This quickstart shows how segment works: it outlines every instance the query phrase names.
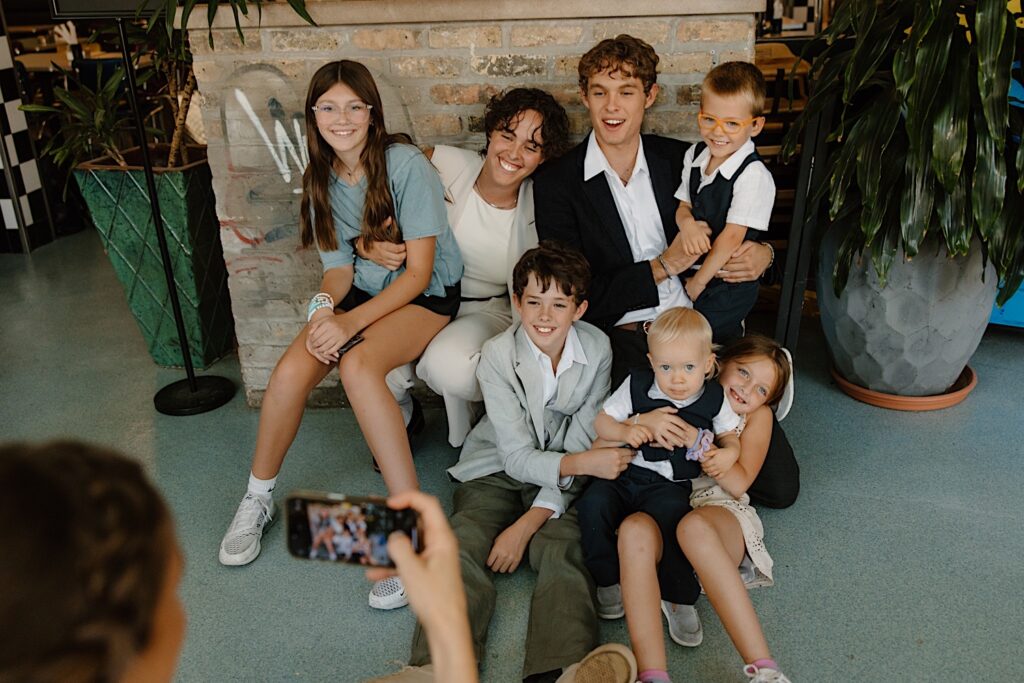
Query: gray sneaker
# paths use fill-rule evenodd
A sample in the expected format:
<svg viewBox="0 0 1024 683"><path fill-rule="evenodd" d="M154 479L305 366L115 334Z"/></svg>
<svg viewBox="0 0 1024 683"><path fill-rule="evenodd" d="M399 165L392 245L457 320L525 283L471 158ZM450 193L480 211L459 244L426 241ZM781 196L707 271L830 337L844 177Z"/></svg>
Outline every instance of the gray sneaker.
<svg viewBox="0 0 1024 683"><path fill-rule="evenodd" d="M770 668L758 668L755 664L750 664L745 666L743 670L752 683L791 683L790 679L781 672Z"/></svg>
<svg viewBox="0 0 1024 683"><path fill-rule="evenodd" d="M219 560L223 565L238 566L250 563L257 557L261 549L260 539L264 531L274 520L275 507L273 498L247 493L238 506L236 513L220 545Z"/></svg>
<svg viewBox="0 0 1024 683"><path fill-rule="evenodd" d="M662 610L668 622L670 638L677 644L688 647L695 647L701 644L703 637L702 625L698 614L694 606L677 604L672 603L662 600L661 605Z"/></svg>
<svg viewBox="0 0 1024 683"><path fill-rule="evenodd" d="M601 619L612 620L621 618L625 615L623 604L620 584L613 584L615 585L604 587L598 586L596 591L597 603L597 614Z"/></svg>

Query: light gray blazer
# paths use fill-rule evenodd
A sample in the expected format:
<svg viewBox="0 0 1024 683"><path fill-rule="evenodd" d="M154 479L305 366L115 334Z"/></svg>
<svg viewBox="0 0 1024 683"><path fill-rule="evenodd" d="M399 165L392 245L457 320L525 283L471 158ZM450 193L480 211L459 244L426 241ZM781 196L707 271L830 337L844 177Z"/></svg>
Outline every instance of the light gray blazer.
<svg viewBox="0 0 1024 683"><path fill-rule="evenodd" d="M560 461L564 454L589 450L595 437L594 421L610 388L611 348L607 336L595 326L579 321L574 324L588 364L576 362L558 378L556 392L549 406L542 405L543 382L540 368L527 340L526 333L518 323L484 344L477 373L487 413L468 435L457 464L447 471L454 479L464 482L503 471L516 480L542 487L535 502L545 502L564 510L571 503L573 495L559 486Z"/></svg>

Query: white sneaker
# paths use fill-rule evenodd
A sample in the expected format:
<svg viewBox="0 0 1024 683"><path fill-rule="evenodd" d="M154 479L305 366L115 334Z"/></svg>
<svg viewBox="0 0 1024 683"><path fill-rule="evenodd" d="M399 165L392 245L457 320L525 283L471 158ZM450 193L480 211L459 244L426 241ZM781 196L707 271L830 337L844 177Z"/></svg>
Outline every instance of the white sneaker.
<svg viewBox="0 0 1024 683"><path fill-rule="evenodd" d="M688 647L695 647L701 644L703 637L702 625L698 614L694 606L690 605L675 604L662 600L661 605L662 610L668 622L669 634L673 641L680 645Z"/></svg>
<svg viewBox="0 0 1024 683"><path fill-rule="evenodd" d="M790 679L781 672L770 668L759 668L753 664L744 666L743 671L750 680L750 683L791 683Z"/></svg>
<svg viewBox="0 0 1024 683"><path fill-rule="evenodd" d="M274 521L275 505L272 498L249 493L247 493L238 506L236 513L220 545L219 560L223 565L236 566L248 564L257 557L261 549L260 539L265 529Z"/></svg>
<svg viewBox="0 0 1024 683"><path fill-rule="evenodd" d="M620 584L616 584L606 587L598 586L596 592L597 614L601 619L612 620L622 618L625 613L623 604Z"/></svg>
<svg viewBox="0 0 1024 683"><path fill-rule="evenodd" d="M375 582L369 596L369 606L374 609L389 610L403 607L408 604L408 599L401 579L395 575Z"/></svg>

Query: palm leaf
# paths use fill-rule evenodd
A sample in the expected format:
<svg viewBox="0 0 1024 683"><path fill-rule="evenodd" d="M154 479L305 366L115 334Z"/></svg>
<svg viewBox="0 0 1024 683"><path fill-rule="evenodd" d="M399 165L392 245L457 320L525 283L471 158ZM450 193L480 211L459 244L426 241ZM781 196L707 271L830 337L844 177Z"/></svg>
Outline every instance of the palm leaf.
<svg viewBox="0 0 1024 683"><path fill-rule="evenodd" d="M791 159L801 142L801 138L807 122L811 120L814 116L821 113L837 94L841 92L841 81L840 77L850 56L848 51L834 57L826 62L824 67L813 85L811 94L801 115L790 129L784 138L780 154L784 160Z"/></svg>
<svg viewBox="0 0 1024 683"><path fill-rule="evenodd" d="M987 241L991 236L1004 203L1007 175L1006 155L999 152L996 141L987 128L985 115L980 111L975 111L976 153L972 191L972 209L975 222L983 240Z"/></svg>
<svg viewBox="0 0 1024 683"><path fill-rule="evenodd" d="M900 231L899 202L888 202L887 213L882 222L883 228L871 246L871 260L882 288L886 285L888 273L895 258L899 245Z"/></svg>
<svg viewBox="0 0 1024 683"><path fill-rule="evenodd" d="M866 127L864 144L857 149L857 183L863 195L865 205L870 206L876 202L883 165L883 157L887 162L887 166L894 166L894 161L886 152L900 118L900 103L894 85L890 82L887 89L873 102L864 119ZM870 230L870 234L866 231L868 244L875 230Z"/></svg>
<svg viewBox="0 0 1024 683"><path fill-rule="evenodd" d="M930 163L930 149L926 149L923 154L915 156L913 152L913 143L908 154L906 165L906 184L904 190L899 219L902 242L907 257L911 258L917 255L921 242L927 233L933 215L936 185Z"/></svg>
<svg viewBox="0 0 1024 683"><path fill-rule="evenodd" d="M838 298L845 287L854 261L861 255L865 246L862 233L853 226L852 207L832 222L840 230L846 229L846 233L837 251L832 280L834 294Z"/></svg>
<svg viewBox="0 0 1024 683"><path fill-rule="evenodd" d="M900 19L899 14L894 12L875 19L875 4L873 0L868 0L869 9L865 9L858 17L857 26L857 33L867 38L857 41L852 52L844 77L843 103L850 104L854 96L876 72L879 65L890 51L890 43L894 39L893 30Z"/></svg>
<svg viewBox="0 0 1024 683"><path fill-rule="evenodd" d="M970 48L964 35L958 35L953 39L947 73L941 88L942 95L937 103L932 125L932 167L947 193L952 193L957 185L966 151L970 112Z"/></svg>
<svg viewBox="0 0 1024 683"><path fill-rule="evenodd" d="M915 71L912 84L907 94L906 123L910 139L910 153L916 166L923 167L926 159L931 157L930 135L932 130L932 109L943 79L949 59L952 31L944 30L944 23L953 21L953 12L944 12L938 17L931 15L934 28L920 37L915 54ZM935 22L936 17L942 21Z"/></svg>
<svg viewBox="0 0 1024 683"><path fill-rule="evenodd" d="M289 4L295 12L309 24L315 26L317 25L308 12L305 6L305 0L288 0Z"/></svg>
<svg viewBox="0 0 1024 683"><path fill-rule="evenodd" d="M964 256L968 254L973 234L973 223L970 206L970 195L968 191L966 179L962 177L955 185L951 193L937 187L936 212L938 224L942 232L948 253L952 256Z"/></svg>
<svg viewBox="0 0 1024 683"><path fill-rule="evenodd" d="M1008 97L1009 79L1014 33L1010 34L1009 46L1007 44L1007 13L1006 0L977 0L975 20L975 35L978 59L978 87L980 92L982 109L993 141L1000 152L1005 148L1005 130L1008 124Z"/></svg>
<svg viewBox="0 0 1024 683"><path fill-rule="evenodd" d="M865 191L864 208L861 218L861 230L864 235L866 245L872 244L886 217L890 215L891 206L898 203L901 198L900 188L903 187L907 149L906 139L902 132L898 135L890 134L891 140L886 149L885 159L886 163L880 165L878 181L875 185L876 189L870 200Z"/></svg>

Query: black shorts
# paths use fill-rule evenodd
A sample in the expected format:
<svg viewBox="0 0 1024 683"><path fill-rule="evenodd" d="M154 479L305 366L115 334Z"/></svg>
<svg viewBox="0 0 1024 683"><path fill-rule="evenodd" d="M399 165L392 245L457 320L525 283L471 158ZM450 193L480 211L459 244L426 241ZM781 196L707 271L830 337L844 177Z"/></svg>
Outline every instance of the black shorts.
<svg viewBox="0 0 1024 683"><path fill-rule="evenodd" d="M446 287L444 296L428 296L421 293L409 303L424 308L434 313L453 319L456 315L459 309L461 298L461 282L452 286ZM336 308L346 311L367 302L373 298L370 294L352 285L348 293Z"/></svg>

